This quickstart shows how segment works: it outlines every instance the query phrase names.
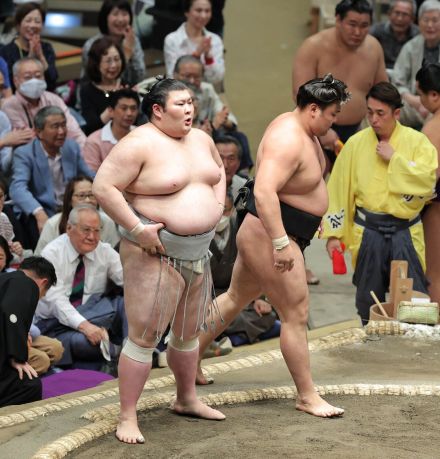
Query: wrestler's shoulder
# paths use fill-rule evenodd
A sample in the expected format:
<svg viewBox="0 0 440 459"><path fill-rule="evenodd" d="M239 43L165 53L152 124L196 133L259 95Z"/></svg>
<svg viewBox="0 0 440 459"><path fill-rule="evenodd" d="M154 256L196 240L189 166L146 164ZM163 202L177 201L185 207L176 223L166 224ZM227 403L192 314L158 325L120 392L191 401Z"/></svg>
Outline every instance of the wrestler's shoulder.
<svg viewBox="0 0 440 459"><path fill-rule="evenodd" d="M263 139L265 142L274 143L278 145L285 144L291 149L294 146L299 146L302 142L301 140L305 135L304 129L300 125L291 111L278 116L271 122L267 128Z"/></svg>
<svg viewBox="0 0 440 459"><path fill-rule="evenodd" d="M329 28L312 35L304 40L299 49L306 50L313 50L320 54L322 53L323 49L327 49L334 42L335 36L335 32L334 28Z"/></svg>

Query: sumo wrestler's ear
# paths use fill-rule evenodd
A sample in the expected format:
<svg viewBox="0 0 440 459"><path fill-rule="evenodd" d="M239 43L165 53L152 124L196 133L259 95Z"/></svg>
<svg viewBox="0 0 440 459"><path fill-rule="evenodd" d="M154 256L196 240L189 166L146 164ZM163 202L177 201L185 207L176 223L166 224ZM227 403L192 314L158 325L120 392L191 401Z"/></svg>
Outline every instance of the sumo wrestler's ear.
<svg viewBox="0 0 440 459"><path fill-rule="evenodd" d="M162 107L158 104L153 104L152 107L152 112L156 117L160 119L162 116L163 111L163 107Z"/></svg>

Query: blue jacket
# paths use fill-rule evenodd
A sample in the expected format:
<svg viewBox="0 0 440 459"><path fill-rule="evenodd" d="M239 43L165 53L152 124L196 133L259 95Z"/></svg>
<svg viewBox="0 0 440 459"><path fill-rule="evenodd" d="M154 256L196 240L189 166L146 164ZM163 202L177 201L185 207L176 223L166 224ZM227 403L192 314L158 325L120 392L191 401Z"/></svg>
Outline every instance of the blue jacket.
<svg viewBox="0 0 440 459"><path fill-rule="evenodd" d="M39 139L35 139L28 144L18 147L13 154L13 175L9 191L10 196L14 203L14 211L18 214L24 213L28 215L32 214L35 209L42 206L49 217L55 214L57 210L57 205L47 157L43 150ZM67 139L61 149L61 161L65 184L78 175L85 175L91 177L95 177L95 172L89 169L82 157L79 145L73 139Z"/></svg>

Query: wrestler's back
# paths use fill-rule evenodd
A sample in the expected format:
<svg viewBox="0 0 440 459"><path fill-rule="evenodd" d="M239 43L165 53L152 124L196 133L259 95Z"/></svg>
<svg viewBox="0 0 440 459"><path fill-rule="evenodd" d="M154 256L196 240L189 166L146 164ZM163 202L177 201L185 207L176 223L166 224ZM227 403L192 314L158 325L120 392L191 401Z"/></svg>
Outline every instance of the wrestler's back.
<svg viewBox="0 0 440 459"><path fill-rule="evenodd" d="M172 232L183 235L198 234L208 231L215 227L219 217L219 206L212 187L219 182L221 177L219 168L212 156L210 146L204 133L193 130L182 140L176 140L162 133L150 125L145 125L139 135L149 135L155 147L155 152L145 152L145 163L135 181L130 184L125 191L127 201L141 214L154 221L164 223L167 229Z"/></svg>
<svg viewBox="0 0 440 459"><path fill-rule="evenodd" d="M350 50L338 44L336 39L335 28L331 28L323 31L309 38L310 52L315 53L316 65L316 77L321 77L328 73L332 74L334 78L344 81L351 93L350 103L344 105L338 115L337 124L348 125L360 123L366 114L366 106L365 97L372 86L376 83L375 79L378 69L380 54L379 45L375 38L368 36L358 48Z"/></svg>
<svg viewBox="0 0 440 459"><path fill-rule="evenodd" d="M284 136L289 136L292 144L292 150L286 153L296 154L300 155L299 161L300 165L296 171L292 171L292 176L278 194L280 201L298 209L306 211L316 216L320 216L324 215L328 207L328 197L327 188L323 178L323 170L325 166L325 162L322 150L316 138L310 138L298 124L295 120L292 111L278 116L268 127L259 146L256 161L256 180L258 180L258 172L261 160L264 154L265 145L275 130ZM298 149L297 144L302 144L302 148Z"/></svg>

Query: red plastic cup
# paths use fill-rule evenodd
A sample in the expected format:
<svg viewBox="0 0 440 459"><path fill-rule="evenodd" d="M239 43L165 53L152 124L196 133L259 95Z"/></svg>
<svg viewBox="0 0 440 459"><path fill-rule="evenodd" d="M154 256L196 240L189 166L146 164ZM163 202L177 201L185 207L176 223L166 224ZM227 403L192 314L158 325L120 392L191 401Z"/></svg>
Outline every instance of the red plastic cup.
<svg viewBox="0 0 440 459"><path fill-rule="evenodd" d="M344 254L340 252L336 249L333 249L332 254L333 274L338 275L342 275L347 273L347 270L345 261ZM345 250L345 246L341 242L341 246L343 250Z"/></svg>

